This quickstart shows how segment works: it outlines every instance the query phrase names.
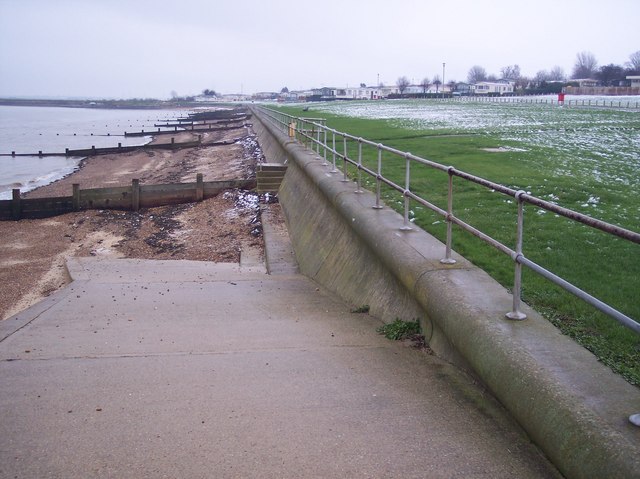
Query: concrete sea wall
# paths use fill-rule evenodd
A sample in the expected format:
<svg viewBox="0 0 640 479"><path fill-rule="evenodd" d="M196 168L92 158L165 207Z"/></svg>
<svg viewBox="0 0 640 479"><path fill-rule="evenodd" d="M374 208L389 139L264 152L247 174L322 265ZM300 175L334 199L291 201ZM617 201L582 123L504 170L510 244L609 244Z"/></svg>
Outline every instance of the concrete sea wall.
<svg viewBox="0 0 640 479"><path fill-rule="evenodd" d="M374 209L375 199L371 193L356 193L355 183L341 181L341 174L332 174L317 155L291 140L255 111L254 126L268 162L287 163L288 167L279 195L301 272L314 279L355 306L369 305L371 313L386 321L419 319L428 342L438 355L453 362L478 378L506 408L565 476L571 478L640 477L640 430L628 421L628 415L640 412L640 391L599 363L593 355L560 333L536 312L524 305L528 320L513 322L503 316L511 307L511 295L484 272L459 256L455 265L443 265L444 245L417 227L410 231L401 231L402 217L388 208Z"/></svg>

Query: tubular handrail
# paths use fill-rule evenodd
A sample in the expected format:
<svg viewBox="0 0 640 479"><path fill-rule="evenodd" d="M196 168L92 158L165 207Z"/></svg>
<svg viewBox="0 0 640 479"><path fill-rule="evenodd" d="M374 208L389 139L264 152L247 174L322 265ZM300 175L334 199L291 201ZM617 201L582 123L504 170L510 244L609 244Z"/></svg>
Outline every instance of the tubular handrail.
<svg viewBox="0 0 640 479"><path fill-rule="evenodd" d="M358 185L355 193L361 192L361 172L376 180L376 208L380 208L381 185L384 184L401 193L404 198L404 222L402 230L410 230L409 211L410 199L444 217L447 223L447 233L445 257L440 261L444 264L452 264L456 262L451 256L452 228L453 223L514 260L513 309L505 315L510 319L523 320L527 316L520 311L521 293L521 269L523 265L548 280L559 286L640 335L640 323L525 257L522 251L523 235L523 207L526 203L631 242L640 244L640 233L617 226L560 206L532 195L522 190L516 190L475 175L378 143L335 130L326 126L326 120L296 117L260 105L259 110L297 141L300 137L305 145L319 154L322 148L324 165L332 166L331 173L337 173L336 160L344 161L344 178L347 179L347 164L353 165L358 170ZM517 235L516 248L513 249L453 215L453 197L452 180L454 176L514 198L518 207ZM447 173L449 177L448 206L446 211L411 191L410 165L414 162ZM405 184L401 185L382 175L382 153L388 153L406 159ZM378 156L377 171L362 165L362 144L376 149ZM347 151L347 139L358 143L358 160L349 158ZM343 138L343 154L336 148L336 136ZM330 163L326 154L332 155Z"/></svg>

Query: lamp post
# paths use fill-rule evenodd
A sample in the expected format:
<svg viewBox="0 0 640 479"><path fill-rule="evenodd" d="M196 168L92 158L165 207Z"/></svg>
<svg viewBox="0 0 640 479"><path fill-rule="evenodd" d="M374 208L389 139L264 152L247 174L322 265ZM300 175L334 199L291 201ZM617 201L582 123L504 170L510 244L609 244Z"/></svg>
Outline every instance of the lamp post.
<svg viewBox="0 0 640 479"><path fill-rule="evenodd" d="M443 85L442 94L442 95L443 100L445 96L444 92L445 80L445 63L444 61L442 65L443 67L442 84Z"/></svg>

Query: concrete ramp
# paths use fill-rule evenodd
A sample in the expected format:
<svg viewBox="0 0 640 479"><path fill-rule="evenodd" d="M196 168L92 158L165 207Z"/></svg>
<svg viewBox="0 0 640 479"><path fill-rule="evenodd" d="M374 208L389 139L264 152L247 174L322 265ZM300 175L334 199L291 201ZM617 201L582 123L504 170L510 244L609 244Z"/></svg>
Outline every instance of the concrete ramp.
<svg viewBox="0 0 640 479"><path fill-rule="evenodd" d="M350 313L351 308L300 275L268 275L259 267L182 261L106 260L83 258L69 262L74 282L45 301L0 324L0 477L176 477L185 478L266 477L348 477L511 478L556 477L556 472L511 422L503 410L458 370L436 358L378 335L375 330L381 323L370 315Z"/></svg>

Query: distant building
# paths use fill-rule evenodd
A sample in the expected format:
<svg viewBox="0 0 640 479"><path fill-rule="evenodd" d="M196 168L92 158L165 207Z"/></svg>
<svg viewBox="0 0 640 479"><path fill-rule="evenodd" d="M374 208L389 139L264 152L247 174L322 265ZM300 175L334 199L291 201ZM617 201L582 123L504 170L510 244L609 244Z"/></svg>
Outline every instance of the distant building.
<svg viewBox="0 0 640 479"><path fill-rule="evenodd" d="M220 101L220 99L218 96L208 95L197 95L194 100L197 102L204 103L208 103Z"/></svg>
<svg viewBox="0 0 640 479"><path fill-rule="evenodd" d="M640 76L634 76L626 76L626 78L630 83L630 87L640 87Z"/></svg>
<svg viewBox="0 0 640 479"><path fill-rule="evenodd" d="M328 101L335 100L334 89L329 87L324 87L320 88L316 88L312 89L312 94L306 97L306 101Z"/></svg>
<svg viewBox="0 0 640 479"><path fill-rule="evenodd" d="M251 100L251 96L250 95L242 94L225 94L221 96L221 100L226 101L247 101Z"/></svg>
<svg viewBox="0 0 640 479"><path fill-rule="evenodd" d="M471 89L474 94L478 95L482 95L499 96L509 94L513 94L514 90L514 86L512 82L506 80L502 81L489 82L487 81L481 82L471 85Z"/></svg>
<svg viewBox="0 0 640 479"><path fill-rule="evenodd" d="M422 86L418 85L409 85L404 91L403 93L408 95L410 94L412 95L421 94L425 93L425 89Z"/></svg>
<svg viewBox="0 0 640 479"><path fill-rule="evenodd" d="M258 92L253 95L253 99L260 100L274 100L278 98L279 97L279 93L275 92Z"/></svg>
<svg viewBox="0 0 640 479"><path fill-rule="evenodd" d="M455 95L465 95L463 96L469 95L472 93L472 89L473 85L468 83L462 82L460 82L455 84L453 91L454 96Z"/></svg>
<svg viewBox="0 0 640 479"><path fill-rule="evenodd" d="M570 82L573 83L577 83L579 88L580 87L595 87L598 85L598 81L594 79L571 79Z"/></svg>

